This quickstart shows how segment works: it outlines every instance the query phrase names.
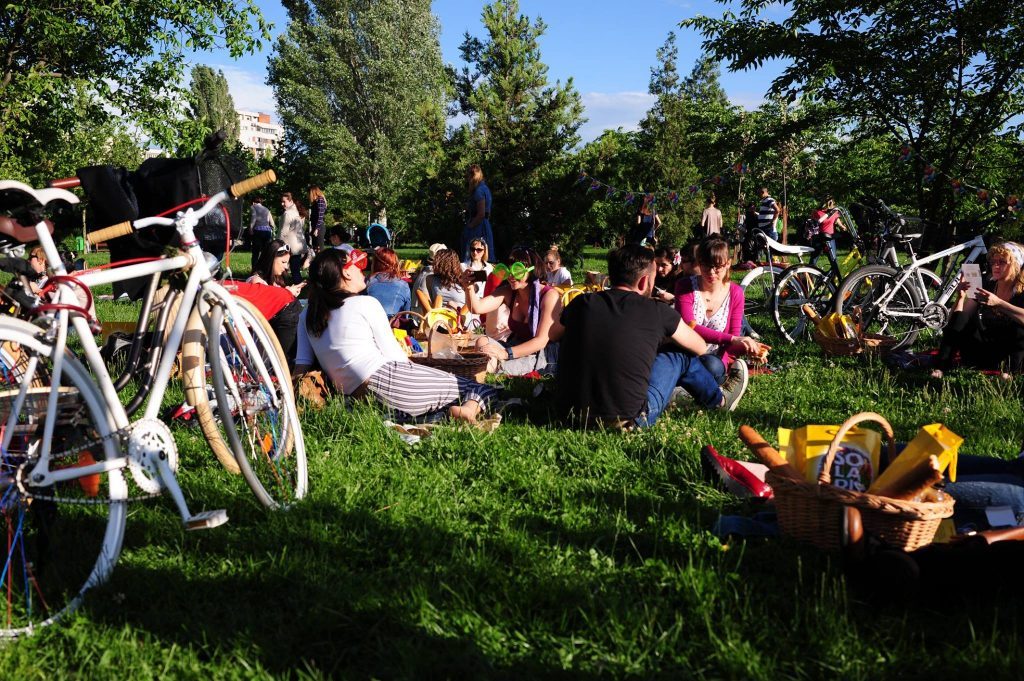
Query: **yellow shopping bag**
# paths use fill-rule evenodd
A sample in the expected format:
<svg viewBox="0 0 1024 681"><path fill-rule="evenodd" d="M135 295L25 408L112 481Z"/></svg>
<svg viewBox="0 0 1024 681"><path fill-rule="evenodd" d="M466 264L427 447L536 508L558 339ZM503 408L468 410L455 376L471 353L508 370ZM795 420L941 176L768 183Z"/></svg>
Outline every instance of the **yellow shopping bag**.
<svg viewBox="0 0 1024 681"><path fill-rule="evenodd" d="M956 465L959 446L964 442L962 438L941 424L923 425L915 437L867 490L872 493L882 489L890 488L902 477L920 465L931 456L936 456L939 462L939 470L944 472L948 466L950 480L956 481Z"/></svg>
<svg viewBox="0 0 1024 681"><path fill-rule="evenodd" d="M831 470L831 485L855 491L867 491L878 472L882 437L879 432L854 426L846 435L836 453ZM839 429L838 425L808 425L794 430L778 428L779 448L791 464L801 471L809 482L816 482L821 472L826 452Z"/></svg>

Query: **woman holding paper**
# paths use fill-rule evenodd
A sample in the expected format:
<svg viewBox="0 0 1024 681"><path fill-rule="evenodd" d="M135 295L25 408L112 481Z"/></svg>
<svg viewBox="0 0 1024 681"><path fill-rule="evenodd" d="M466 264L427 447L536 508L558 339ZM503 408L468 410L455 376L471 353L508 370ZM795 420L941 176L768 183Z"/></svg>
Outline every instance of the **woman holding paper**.
<svg viewBox="0 0 1024 681"><path fill-rule="evenodd" d="M938 378L951 367L954 354L959 351L962 365L982 369L999 369L1005 372L1020 372L1024 366L1024 246L1013 242L1006 242L993 246L988 252L990 279L982 288L974 288L965 276L960 285L961 293L949 322L944 331L940 350L932 376Z"/></svg>

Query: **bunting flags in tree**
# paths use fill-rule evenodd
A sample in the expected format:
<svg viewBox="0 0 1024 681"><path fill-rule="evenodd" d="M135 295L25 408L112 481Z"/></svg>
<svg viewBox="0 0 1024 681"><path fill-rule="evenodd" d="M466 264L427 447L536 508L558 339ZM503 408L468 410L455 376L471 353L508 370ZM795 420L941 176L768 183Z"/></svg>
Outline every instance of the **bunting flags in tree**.
<svg viewBox="0 0 1024 681"><path fill-rule="evenodd" d="M575 184L577 186L587 184L587 193L603 189L605 199L613 199L621 194L623 202L628 206L639 200L646 204L655 205L660 201L674 205L678 203L680 196L680 191L672 190L653 192L646 192L641 189L639 193L620 189L605 183L591 176L585 171L580 171ZM742 162L737 162L721 172L688 185L686 191L691 196L695 196L700 192L703 185L709 184L722 187L729 172L740 177L749 173L749 166Z"/></svg>
<svg viewBox="0 0 1024 681"><path fill-rule="evenodd" d="M904 143L900 148L898 158L900 162L907 162L914 158L919 159L924 165L922 180L926 183L931 184L940 176L949 180L949 187L956 197L962 197L971 190L982 205L987 205L1003 195L985 188L973 186L960 178L954 177L944 172L915 152L909 144ZM1016 196L1004 197L1006 206L1010 210L1015 212L1022 208Z"/></svg>

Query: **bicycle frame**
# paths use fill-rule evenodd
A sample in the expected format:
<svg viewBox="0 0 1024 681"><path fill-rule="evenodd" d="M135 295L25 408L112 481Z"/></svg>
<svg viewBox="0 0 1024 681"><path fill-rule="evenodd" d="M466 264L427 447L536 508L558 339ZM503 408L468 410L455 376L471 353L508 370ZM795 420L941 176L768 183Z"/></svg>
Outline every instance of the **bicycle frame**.
<svg viewBox="0 0 1024 681"><path fill-rule="evenodd" d="M103 284L164 272L189 269L189 276L183 293L181 310L172 327L157 369L143 419L157 419L177 352L181 345L190 311L197 304L204 319L209 319L210 302L206 298L213 298L225 307L229 318L238 318L239 310L231 295L213 277L194 233L197 221L231 195L224 191L209 199L199 211L188 210L173 220L166 218L146 218L135 222L136 228L159 224L175 225L187 250L185 254L117 268L85 273L76 277L81 284L90 288ZM103 360L86 316L64 309L56 310L45 332L53 341L52 385L60 385L63 359L66 349L69 322L79 336L86 365L95 374L97 386L107 405L110 430L113 434L128 428L131 423ZM58 404L58 391L51 391L47 403L40 456L28 475L35 486L47 486L129 466L129 456L125 455L93 464L50 470L50 454ZM173 499L184 520L192 518L179 485L166 460L156 462L161 482ZM44 222L36 224L37 237L56 276L69 276ZM29 381L23 381L4 431L1 445L6 452L15 431L14 427L29 390ZM56 304L77 307L78 302L73 285L61 280L57 287ZM252 337L243 323L236 327L243 343L253 344ZM216 347L212 340L219 337L219 329L206 329L211 349ZM270 377L265 366L258 366L261 378L269 383ZM35 371L34 358L27 371Z"/></svg>
<svg viewBox="0 0 1024 681"><path fill-rule="evenodd" d="M901 269L892 288L881 297L878 303L879 308L892 316L915 317L920 313L889 313L886 307L899 290L913 277L919 291L924 295L927 291L920 271L927 265L962 252L969 251L964 263L974 262L981 256L987 254L987 248L985 244L983 235L978 235L969 241L949 248L917 261ZM959 271L951 269L946 276L937 298L926 302L945 306L957 288Z"/></svg>

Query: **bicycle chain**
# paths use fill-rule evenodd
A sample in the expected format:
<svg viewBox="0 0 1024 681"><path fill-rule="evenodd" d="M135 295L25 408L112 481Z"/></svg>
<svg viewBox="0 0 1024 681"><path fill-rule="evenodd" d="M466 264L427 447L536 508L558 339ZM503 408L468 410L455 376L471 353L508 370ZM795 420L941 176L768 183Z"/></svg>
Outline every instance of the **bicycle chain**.
<svg viewBox="0 0 1024 681"><path fill-rule="evenodd" d="M23 473L30 464L27 462L19 466L14 477L20 496L24 499L78 505L109 505L133 503L148 500L162 496L162 492L153 493L116 500L61 497L50 495L37 494L29 491L24 485ZM83 450L90 448L112 438L126 438L132 426L128 426L93 440L82 443L73 450L65 450L57 452L51 452L51 461L69 458L76 455ZM36 462L32 462L33 467Z"/></svg>

